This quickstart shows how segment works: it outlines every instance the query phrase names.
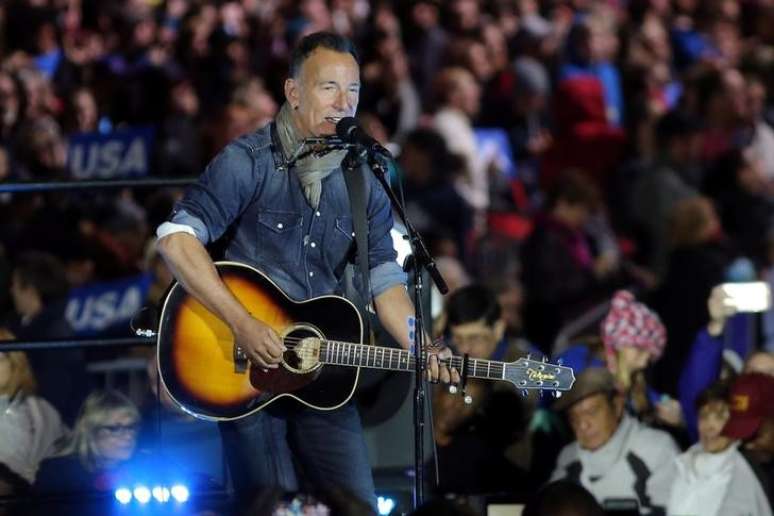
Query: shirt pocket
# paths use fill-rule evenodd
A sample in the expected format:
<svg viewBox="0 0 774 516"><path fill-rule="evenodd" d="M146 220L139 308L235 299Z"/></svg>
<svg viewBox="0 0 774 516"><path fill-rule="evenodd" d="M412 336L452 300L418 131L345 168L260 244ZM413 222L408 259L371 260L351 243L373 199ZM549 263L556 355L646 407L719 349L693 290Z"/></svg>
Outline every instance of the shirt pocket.
<svg viewBox="0 0 774 516"><path fill-rule="evenodd" d="M334 223L327 233L326 239L323 247L326 260L332 271L343 270L342 265L347 258L354 242L353 222L351 216L339 216L334 219Z"/></svg>
<svg viewBox="0 0 774 516"><path fill-rule="evenodd" d="M302 243L302 226L303 218L301 214L294 212L265 210L258 213L258 224L257 255L261 260L277 264L297 264L300 258Z"/></svg>

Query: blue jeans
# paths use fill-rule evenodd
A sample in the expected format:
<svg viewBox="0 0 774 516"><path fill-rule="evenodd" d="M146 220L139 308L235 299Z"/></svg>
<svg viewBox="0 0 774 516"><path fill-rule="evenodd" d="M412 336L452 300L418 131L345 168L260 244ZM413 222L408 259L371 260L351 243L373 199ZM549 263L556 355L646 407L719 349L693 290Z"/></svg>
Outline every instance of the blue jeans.
<svg viewBox="0 0 774 516"><path fill-rule="evenodd" d="M220 431L234 486L238 496L253 495L261 488L278 487L287 491L298 491L301 487L294 463L300 468L303 478L316 489L325 490L335 487L344 488L353 495L375 507L375 490L360 418L352 401L334 411L318 411L301 405L281 402L241 420L219 423Z"/></svg>

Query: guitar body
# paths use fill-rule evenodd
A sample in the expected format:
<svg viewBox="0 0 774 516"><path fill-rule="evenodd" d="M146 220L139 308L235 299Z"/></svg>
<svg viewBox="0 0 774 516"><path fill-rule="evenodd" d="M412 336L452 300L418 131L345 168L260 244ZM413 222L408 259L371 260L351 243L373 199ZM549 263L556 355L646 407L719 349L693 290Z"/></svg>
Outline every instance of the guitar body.
<svg viewBox="0 0 774 516"><path fill-rule="evenodd" d="M359 367L324 366L319 360L314 343L317 339L322 339L362 343L363 333L361 317L354 305L342 297L324 296L301 302L292 301L271 280L254 268L236 262L217 262L216 266L221 278L229 289L254 317L273 328L287 343L293 342L279 367L266 372L251 365L239 351L229 327L176 283L171 286L164 301L158 335L158 366L161 379L175 402L185 411L201 419L221 421L237 419L255 412L282 397L289 397L316 409L327 410L339 407L352 397L359 375Z"/></svg>

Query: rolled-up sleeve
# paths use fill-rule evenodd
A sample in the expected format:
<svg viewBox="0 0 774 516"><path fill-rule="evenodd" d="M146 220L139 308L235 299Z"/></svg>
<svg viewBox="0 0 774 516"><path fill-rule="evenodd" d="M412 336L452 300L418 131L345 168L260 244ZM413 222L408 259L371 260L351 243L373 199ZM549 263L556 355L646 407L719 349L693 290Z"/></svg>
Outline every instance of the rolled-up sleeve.
<svg viewBox="0 0 774 516"><path fill-rule="evenodd" d="M386 262L371 268L369 277L371 288L372 297L377 297L382 293L394 286L399 285L406 286L407 275L396 262Z"/></svg>

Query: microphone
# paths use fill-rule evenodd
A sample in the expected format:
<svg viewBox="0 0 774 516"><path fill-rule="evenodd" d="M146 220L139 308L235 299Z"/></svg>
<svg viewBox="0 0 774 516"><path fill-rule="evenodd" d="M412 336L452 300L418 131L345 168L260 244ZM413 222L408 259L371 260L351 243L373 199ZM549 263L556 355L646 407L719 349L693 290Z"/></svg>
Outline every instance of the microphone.
<svg viewBox="0 0 774 516"><path fill-rule="evenodd" d="M361 128L354 117L343 117L336 125L336 133L340 140L346 143L355 144L364 147L368 152L382 155L387 157L391 157L390 152Z"/></svg>

